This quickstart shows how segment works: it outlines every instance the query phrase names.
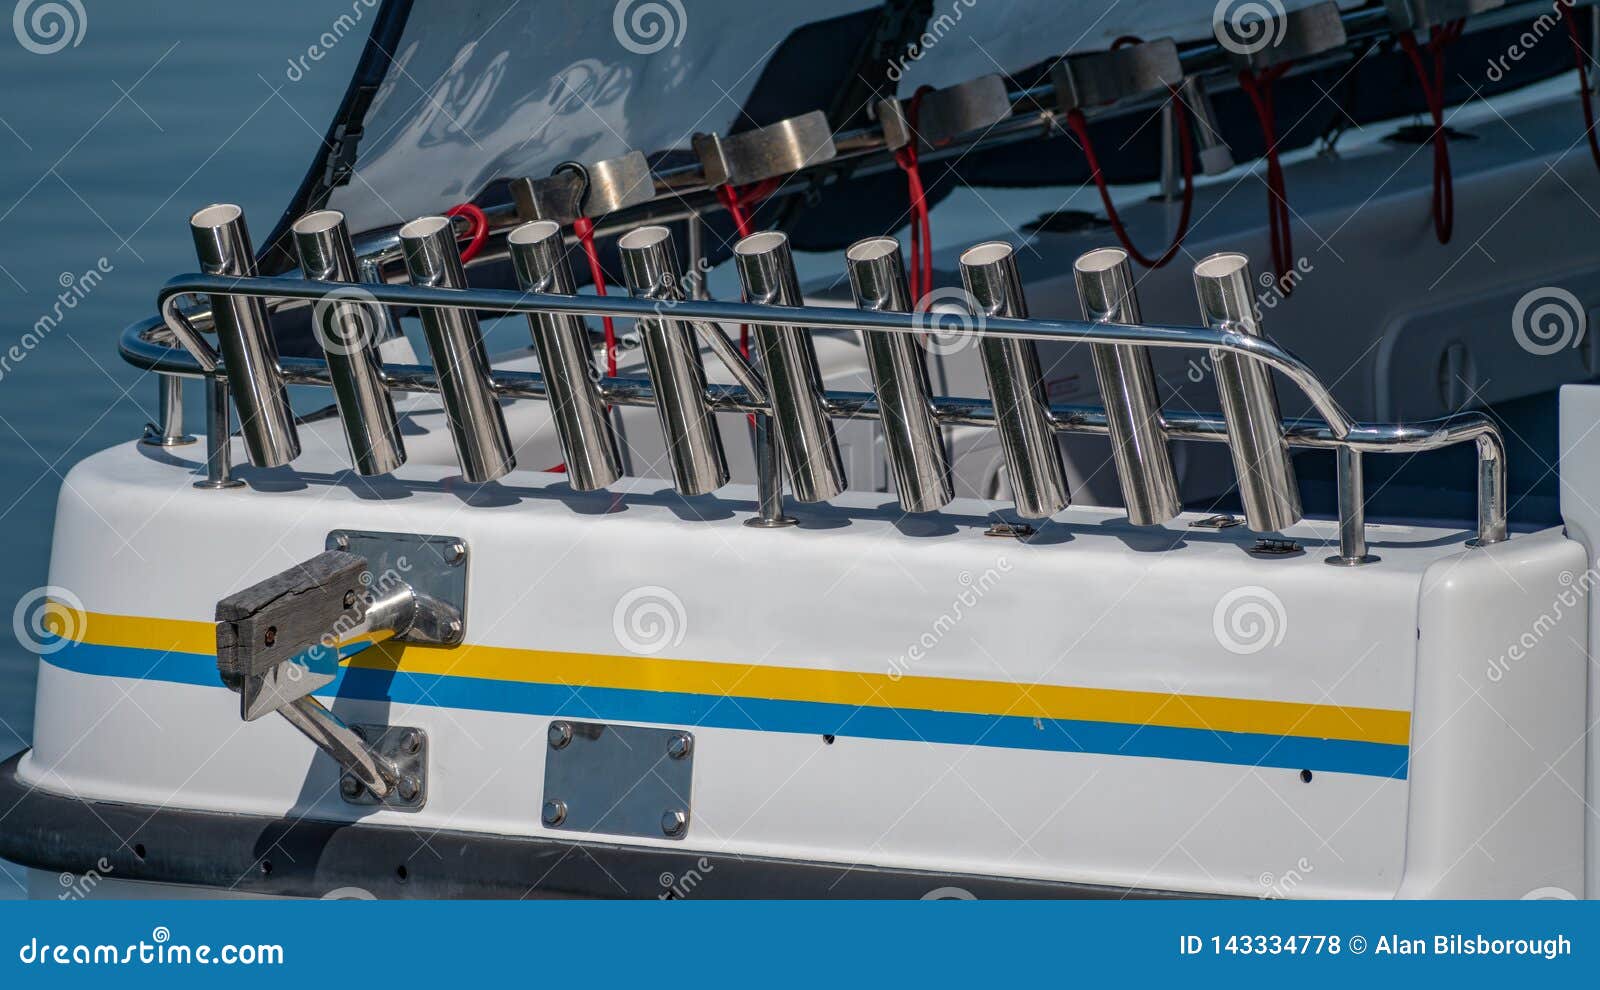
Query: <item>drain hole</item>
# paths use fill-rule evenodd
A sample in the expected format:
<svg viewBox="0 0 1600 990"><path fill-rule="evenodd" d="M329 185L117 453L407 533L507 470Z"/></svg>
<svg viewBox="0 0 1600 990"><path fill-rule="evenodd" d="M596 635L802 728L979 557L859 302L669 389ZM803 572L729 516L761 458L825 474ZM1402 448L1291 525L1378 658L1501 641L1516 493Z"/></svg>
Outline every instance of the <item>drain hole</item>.
<svg viewBox="0 0 1600 990"><path fill-rule="evenodd" d="M400 864L397 868L396 875L399 882L404 883L408 880L408 869L404 864Z"/></svg>
<svg viewBox="0 0 1600 990"><path fill-rule="evenodd" d="M260 865L260 871L263 877L267 877L271 875L273 867L271 861L267 860L263 860Z"/></svg>
<svg viewBox="0 0 1600 990"><path fill-rule="evenodd" d="M832 734L825 734L821 737L826 745L832 745L835 741L835 736Z"/></svg>
<svg viewBox="0 0 1600 990"><path fill-rule="evenodd" d="M1313 772L1308 769L1304 769L1300 771L1300 779L1305 783L1310 783L1313 779Z"/></svg>
<svg viewBox="0 0 1600 990"><path fill-rule="evenodd" d="M135 844L133 850L136 857L141 861L145 860L146 856L146 850L143 844Z"/></svg>

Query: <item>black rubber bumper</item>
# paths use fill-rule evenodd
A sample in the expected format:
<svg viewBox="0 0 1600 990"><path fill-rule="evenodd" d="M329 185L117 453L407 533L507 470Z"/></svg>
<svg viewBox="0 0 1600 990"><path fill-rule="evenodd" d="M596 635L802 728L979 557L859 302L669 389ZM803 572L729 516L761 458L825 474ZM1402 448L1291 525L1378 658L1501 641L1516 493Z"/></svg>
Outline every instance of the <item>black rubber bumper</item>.
<svg viewBox="0 0 1600 990"><path fill-rule="evenodd" d="M1158 892L1007 878L737 856L676 849L420 829L393 826L226 814L78 799L28 787L18 777L21 753L0 765L0 809L10 808L0 825L0 858L49 872L82 874L94 869L103 878L203 886L245 893L304 897L453 898L595 897L612 898L1021 898L1106 898L1180 896Z"/></svg>

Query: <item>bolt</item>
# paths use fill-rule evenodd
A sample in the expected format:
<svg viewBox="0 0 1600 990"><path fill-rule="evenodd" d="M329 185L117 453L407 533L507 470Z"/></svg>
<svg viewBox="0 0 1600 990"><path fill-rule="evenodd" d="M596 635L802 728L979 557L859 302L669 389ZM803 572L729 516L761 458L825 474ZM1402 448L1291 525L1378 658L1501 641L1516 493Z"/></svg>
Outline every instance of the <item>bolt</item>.
<svg viewBox="0 0 1600 990"><path fill-rule="evenodd" d="M423 740L422 733L415 729L406 729L401 735L400 746L405 753L415 755L421 751Z"/></svg>
<svg viewBox="0 0 1600 990"><path fill-rule="evenodd" d="M446 563L452 566L457 566L464 562L467 552L466 546L463 543L457 542L448 546L445 551L445 559Z"/></svg>
<svg viewBox="0 0 1600 990"><path fill-rule="evenodd" d="M544 803L542 811L542 820L545 825L552 827L560 825L567 818L567 807L564 801L557 799L551 799Z"/></svg>
<svg viewBox="0 0 1600 990"><path fill-rule="evenodd" d="M691 754L693 746L693 737L686 733L682 733L674 737L669 743L667 751L670 758L677 760L683 759Z"/></svg>
<svg viewBox="0 0 1600 990"><path fill-rule="evenodd" d="M680 809L672 809L663 813L661 820L661 829L666 836L679 836L685 831L688 820L687 813Z"/></svg>
<svg viewBox="0 0 1600 990"><path fill-rule="evenodd" d="M346 776L341 779L340 788L342 795L347 799L353 800L360 796L364 788L361 782L356 778L352 776Z"/></svg>
<svg viewBox="0 0 1600 990"><path fill-rule="evenodd" d="M573 733L571 725L564 721L555 721L550 724L547 731L547 737L550 747L559 751L570 743Z"/></svg>
<svg viewBox="0 0 1600 990"><path fill-rule="evenodd" d="M450 619L446 625L446 631L451 641L455 641L459 639L462 633L462 622L458 619Z"/></svg>
<svg viewBox="0 0 1600 990"><path fill-rule="evenodd" d="M276 640L277 632L276 626L269 626L265 632L264 639L264 645L270 647L274 645Z"/></svg>
<svg viewBox="0 0 1600 990"><path fill-rule="evenodd" d="M347 590L343 598L343 607L348 609L354 605L356 600L356 593L352 590Z"/></svg>
<svg viewBox="0 0 1600 990"><path fill-rule="evenodd" d="M347 550L351 544L348 535L340 533L334 539L335 546L340 550Z"/></svg>
<svg viewBox="0 0 1600 990"><path fill-rule="evenodd" d="M397 791L402 800L409 801L415 801L420 793L420 783L417 778L411 775L404 775L398 782Z"/></svg>

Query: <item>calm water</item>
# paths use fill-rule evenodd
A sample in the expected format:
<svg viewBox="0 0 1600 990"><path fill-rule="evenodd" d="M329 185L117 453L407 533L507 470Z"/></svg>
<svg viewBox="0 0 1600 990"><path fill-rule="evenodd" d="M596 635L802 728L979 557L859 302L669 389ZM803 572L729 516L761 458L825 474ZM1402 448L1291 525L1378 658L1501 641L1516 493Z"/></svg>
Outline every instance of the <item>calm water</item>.
<svg viewBox="0 0 1600 990"><path fill-rule="evenodd" d="M156 384L119 360L114 344L121 327L152 312L155 290L169 275L195 267L185 219L197 206L222 199L243 204L259 237L269 230L303 174L357 59L365 32L349 36L297 83L285 79L288 59L301 55L348 5L316 0L277 0L269 5L170 0L158 5L84 0L86 19L78 46L36 55L17 42L7 17L0 21L0 314L0 355L55 308L64 284L97 267L106 275L22 360L0 364L0 609L7 613L47 581L51 528L61 479L73 463L90 453L132 437L155 412ZM25 747L32 734L35 659L6 623L0 636L0 758ZM0 865L0 897L21 895L18 871Z"/></svg>

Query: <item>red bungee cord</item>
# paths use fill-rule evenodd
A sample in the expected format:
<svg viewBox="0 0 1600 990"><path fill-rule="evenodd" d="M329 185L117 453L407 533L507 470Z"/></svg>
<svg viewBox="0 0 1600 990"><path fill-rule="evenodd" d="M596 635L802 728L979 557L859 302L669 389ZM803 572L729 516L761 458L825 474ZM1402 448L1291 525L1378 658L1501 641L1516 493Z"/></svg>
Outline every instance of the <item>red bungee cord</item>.
<svg viewBox="0 0 1600 990"><path fill-rule="evenodd" d="M447 210L445 215L449 217L465 217L469 221L468 232L469 243L460 252L461 261L465 263L471 260L482 250L487 238L489 226L487 217L483 210L473 204L464 202L456 205Z"/></svg>
<svg viewBox="0 0 1600 990"><path fill-rule="evenodd" d="M1239 84L1250 100L1255 111L1265 144L1264 156L1267 164L1269 234L1274 272L1279 292L1286 297L1292 293L1293 283L1289 277L1294 265L1291 226L1291 213L1287 201L1286 182L1279 155L1279 141L1276 133L1275 84L1292 68L1292 62L1284 62L1257 73L1247 69L1238 75Z"/></svg>
<svg viewBox="0 0 1600 990"><path fill-rule="evenodd" d="M1595 114L1589 83L1587 68L1588 57L1584 50L1573 10L1569 7L1560 14L1567 26L1580 83L1580 93L1586 128L1585 136L1597 168L1600 168L1600 139L1597 139Z"/></svg>
<svg viewBox="0 0 1600 990"><path fill-rule="evenodd" d="M1447 136L1444 125L1444 77L1443 58L1446 47L1458 39L1462 33L1464 18L1432 27L1426 49L1431 61L1431 76L1412 32L1402 32L1397 38L1413 66L1434 124L1433 140L1434 158L1432 214L1437 240L1442 244L1448 243L1453 233L1453 184Z"/></svg>
<svg viewBox="0 0 1600 990"><path fill-rule="evenodd" d="M910 296L913 310L917 309L925 296L932 291L933 273L929 211L919 166L918 156L920 139L917 128L922 99L934 87L926 85L918 88L907 102L905 118L910 136L909 143L894 152L895 162L906 174L908 188L910 216L909 224L911 263L908 275Z"/></svg>
<svg viewBox="0 0 1600 990"><path fill-rule="evenodd" d="M1194 189L1192 142L1186 107L1174 86L1171 90L1178 121L1184 188L1179 222L1170 245L1158 257L1150 258L1139 251L1132 242L1115 207L1105 178L1088 131L1086 118L1078 108L1068 112L1066 120L1081 146L1114 233L1130 257L1146 268L1161 268L1171 261L1180 248L1187 234L1192 212Z"/></svg>

